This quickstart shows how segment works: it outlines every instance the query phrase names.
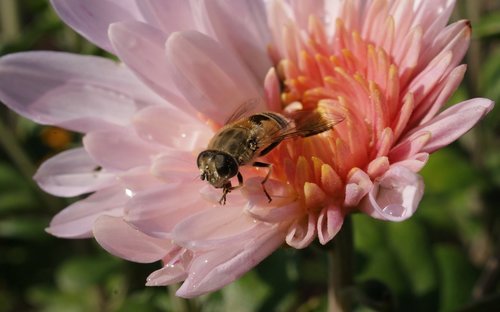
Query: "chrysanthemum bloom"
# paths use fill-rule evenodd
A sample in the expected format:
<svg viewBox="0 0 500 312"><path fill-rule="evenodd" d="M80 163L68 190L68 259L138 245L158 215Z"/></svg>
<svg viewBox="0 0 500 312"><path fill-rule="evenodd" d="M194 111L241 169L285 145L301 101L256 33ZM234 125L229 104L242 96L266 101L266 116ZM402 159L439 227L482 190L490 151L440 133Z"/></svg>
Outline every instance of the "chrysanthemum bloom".
<svg viewBox="0 0 500 312"><path fill-rule="evenodd" d="M42 164L35 178L43 190L62 197L93 193L57 214L46 231L59 237L80 238L93 236L110 253L135 262L163 261L163 267L148 277L147 285L163 285L184 281L177 295L191 297L220 288L245 273L282 244L302 249L316 239L324 245L337 234L347 213L360 210L378 219L401 221L413 215L423 194L424 183L418 173L427 161L429 154L457 139L494 107L488 99L472 99L443 110L443 106L462 79L466 67L459 64L468 46L471 30L467 20L446 26L455 1L293 1L195 1L52 0L53 5L63 20L91 41L119 57L122 63L96 57L50 52L28 52L4 57L0 62L0 99L16 112L42 124L54 125L84 133L83 147L66 151ZM199 179L196 158L216 131L239 106L249 101L256 103L253 111L281 111L299 104L311 110L318 106L345 117L334 129L309 138L284 141L262 160L273 164L273 172L265 187L274 199L269 203L259 184L268 171L242 167L246 186L229 194L225 207L217 204L222 193Z"/></svg>

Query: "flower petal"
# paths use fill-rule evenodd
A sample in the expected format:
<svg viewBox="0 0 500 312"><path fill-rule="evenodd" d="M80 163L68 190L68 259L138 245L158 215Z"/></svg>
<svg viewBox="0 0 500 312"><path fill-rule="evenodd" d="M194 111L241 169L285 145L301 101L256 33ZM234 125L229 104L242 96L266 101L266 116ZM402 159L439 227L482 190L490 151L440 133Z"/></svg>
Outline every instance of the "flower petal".
<svg viewBox="0 0 500 312"><path fill-rule="evenodd" d="M108 39L107 33L108 27L111 23L127 20L137 20L141 19L140 13L135 4L136 0L88 0L84 1L76 0L51 0L52 5L61 19L84 37L95 44L108 51L113 53L113 49Z"/></svg>
<svg viewBox="0 0 500 312"><path fill-rule="evenodd" d="M212 39L200 33L192 31L171 34L167 42L167 55L172 67L173 74L178 87L192 105L201 112L221 125L242 105L251 101L256 103L255 111L262 111L265 107L261 99L262 95L252 77L235 56Z"/></svg>
<svg viewBox="0 0 500 312"><path fill-rule="evenodd" d="M402 140L399 144L392 148L388 155L391 163L404 160L420 152L425 145L429 142L432 136L431 132L425 131L420 131Z"/></svg>
<svg viewBox="0 0 500 312"><path fill-rule="evenodd" d="M308 214L301 218L297 218L297 220L292 224L288 230L286 237L286 243L292 247L297 249L301 249L309 246L316 236L316 221L317 217L312 213L308 213Z"/></svg>
<svg viewBox="0 0 500 312"><path fill-rule="evenodd" d="M148 276L146 286L154 286L167 285L185 280L188 276L188 272L187 269L192 261L193 253L189 250L176 246L169 253L167 256L162 259L164 264L163 268L155 271Z"/></svg>
<svg viewBox="0 0 500 312"><path fill-rule="evenodd" d="M340 230L342 226L344 218L344 215L341 208L335 205L331 205L322 209L318 217L317 228L318 237L320 244L324 245L330 241Z"/></svg>
<svg viewBox="0 0 500 312"><path fill-rule="evenodd" d="M217 41L234 52L251 71L255 78L257 83L261 83L272 64L267 54L267 47L270 41L270 37L269 32L266 27L266 18L263 1L253 1L241 0L225 1L201 0L200 6L204 9L200 15L204 21L205 28L210 29Z"/></svg>
<svg viewBox="0 0 500 312"><path fill-rule="evenodd" d="M142 110L134 116L133 124L139 136L145 140L156 142L172 148L189 151L195 151L206 147L213 134L212 130L204 123L197 119L171 106L162 105L160 106L152 106Z"/></svg>
<svg viewBox="0 0 500 312"><path fill-rule="evenodd" d="M344 206L351 207L356 206L365 195L369 192L373 185L371 180L369 176L363 171L358 168L355 168L349 173L345 188L345 195Z"/></svg>
<svg viewBox="0 0 500 312"><path fill-rule="evenodd" d="M185 280L188 276L186 269L181 266L177 265L166 265L160 269L153 272L147 277L147 281L146 286L165 286L181 282Z"/></svg>
<svg viewBox="0 0 500 312"><path fill-rule="evenodd" d="M149 189L137 193L125 206L125 220L150 236L162 238L171 238L171 233L176 224L206 208L208 205L199 194L201 181L197 183L172 183Z"/></svg>
<svg viewBox="0 0 500 312"><path fill-rule="evenodd" d="M249 237L253 237L257 232L261 231L265 223L257 222L252 218L245 214L244 210L238 207L232 200L231 203L222 207L212 207L205 210L184 220L176 225L174 229L172 238L175 243L191 250L205 250L215 248L223 248L232 245L239 245L242 241Z"/></svg>
<svg viewBox="0 0 500 312"><path fill-rule="evenodd" d="M270 111L277 111L281 110L282 106L281 101L281 97L280 82L277 75L274 67L269 69L269 70L265 78L264 83L265 94L266 98L266 102L268 106Z"/></svg>
<svg viewBox="0 0 500 312"><path fill-rule="evenodd" d="M469 130L494 107L494 103L488 99L476 98L452 106L429 121L414 129L410 135L414 133L429 132L431 133L431 137L428 143L422 148L421 152L431 153L449 144L461 136Z"/></svg>
<svg viewBox="0 0 500 312"><path fill-rule="evenodd" d="M40 166L34 177L41 188L45 191L56 196L69 197L76 196L95 191L110 185L114 181L115 175L106 171L101 169L89 156L87 152L82 148L77 148L62 152L46 161Z"/></svg>
<svg viewBox="0 0 500 312"><path fill-rule="evenodd" d="M149 91L125 68L107 59L90 56L83 56L57 52L27 52L5 56L0 61L0 99L14 111L36 122L43 124L58 125L72 130L85 132L103 128L108 128L114 125L127 125L136 111L150 103L158 102L159 98Z"/></svg>
<svg viewBox="0 0 500 312"><path fill-rule="evenodd" d="M218 289L230 283L238 278L256 265L270 254L283 243L284 235L277 226L264 229L261 233L238 245L234 245L229 248L223 248L201 254L194 259L189 270L190 274L176 294L181 297L190 298Z"/></svg>
<svg viewBox="0 0 500 312"><path fill-rule="evenodd" d="M141 12L148 24L152 25L160 29L166 33L170 33L176 31L180 31L193 29L197 29L194 19L190 1L182 0L142 0L137 3Z"/></svg>
<svg viewBox="0 0 500 312"><path fill-rule="evenodd" d="M400 166L405 167L410 170L416 173L420 171L425 165L427 162L429 158L429 154L427 153L418 153L406 159L393 163L394 166Z"/></svg>
<svg viewBox="0 0 500 312"><path fill-rule="evenodd" d="M116 256L130 261L142 263L149 263L157 261L163 258L173 246L170 241L151 237L130 226L120 217L115 217L103 215L95 221L93 231L95 238L100 245L107 251Z"/></svg>
<svg viewBox="0 0 500 312"><path fill-rule="evenodd" d="M360 205L361 210L373 217L378 219L394 221L402 221L412 216L416 210L423 195L424 185L422 178L405 167L397 166L392 166L385 175L375 181L374 186Z"/></svg>
<svg viewBox="0 0 500 312"><path fill-rule="evenodd" d="M192 184L194 181L199 180L200 173L196 165L196 159L192 152L188 151L183 151L173 150L159 156L154 159L151 169L151 173L156 177L167 183L176 182L180 182L180 181Z"/></svg>
<svg viewBox="0 0 500 312"><path fill-rule="evenodd" d="M167 35L155 28L143 23L135 21L126 21L112 24L109 29L109 37L115 49L117 54L124 63L132 69L143 82L165 99L176 105L185 111L192 112L192 109L186 102L175 86L165 56L165 43L167 39Z"/></svg>
<svg viewBox="0 0 500 312"><path fill-rule="evenodd" d="M150 164L154 156L160 153L163 149L161 146L142 140L134 132L129 129L116 129L112 130L105 130L92 132L86 135L83 139L83 143L85 148L93 159L100 165L105 168L109 168L119 170L127 170L136 167Z"/></svg>
<svg viewBox="0 0 500 312"><path fill-rule="evenodd" d="M129 199L124 190L121 186L116 185L96 192L88 197L69 206L60 212L52 219L50 224L46 231L54 236L66 238L84 238L92 236L92 229L94 222L100 215L123 216L123 207Z"/></svg>

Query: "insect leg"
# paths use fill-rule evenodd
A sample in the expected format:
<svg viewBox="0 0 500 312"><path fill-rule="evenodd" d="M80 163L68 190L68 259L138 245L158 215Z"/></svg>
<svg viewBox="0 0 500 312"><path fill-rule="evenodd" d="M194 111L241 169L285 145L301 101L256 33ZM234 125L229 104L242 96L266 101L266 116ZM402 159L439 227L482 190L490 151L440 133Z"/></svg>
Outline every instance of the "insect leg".
<svg viewBox="0 0 500 312"><path fill-rule="evenodd" d="M225 187L227 186L223 187L223 193L219 201L220 206L221 205L225 205L226 203L226 196L230 191L230 187Z"/></svg>
<svg viewBox="0 0 500 312"><path fill-rule="evenodd" d="M237 177L239 185L234 188L238 188L242 186L243 186L243 178L240 172L238 172L237 175Z"/></svg>
<svg viewBox="0 0 500 312"><path fill-rule="evenodd" d="M272 171L272 166L274 165L270 164L261 162L254 162L252 165L256 167L266 168L270 168L269 169L265 177L261 182L262 187L263 191L267 197L270 203L272 200L272 199L265 187L265 184L269 178Z"/></svg>
<svg viewBox="0 0 500 312"><path fill-rule="evenodd" d="M223 186L223 194L220 200L219 199L219 204L224 205L225 205L226 201L226 197L228 193L229 193L233 190L239 188L243 186L243 177L240 172L237 173L238 185L236 186L232 186L230 182Z"/></svg>

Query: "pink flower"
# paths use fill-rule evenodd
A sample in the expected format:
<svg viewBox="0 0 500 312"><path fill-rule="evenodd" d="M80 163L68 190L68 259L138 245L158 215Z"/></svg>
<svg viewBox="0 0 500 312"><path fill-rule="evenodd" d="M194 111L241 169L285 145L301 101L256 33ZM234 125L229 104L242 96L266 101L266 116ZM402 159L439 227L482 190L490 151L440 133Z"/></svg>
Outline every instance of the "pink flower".
<svg viewBox="0 0 500 312"><path fill-rule="evenodd" d="M41 124L54 125L84 133L83 146L59 154L42 165L34 177L42 189L57 196L91 195L73 204L54 217L47 231L57 237L82 238L93 236L108 252L133 262L163 261L163 267L149 275L147 285L163 285L185 281L176 294L187 298L218 289L238 278L284 243L302 249L317 238L324 245L340 230L345 214L358 209L378 219L401 221L413 215L423 194L423 180L417 173L426 164L429 154L459 138L492 109L493 103L486 99L473 99L443 110L443 106L462 79L466 67L459 64L469 44L471 30L467 20L446 26L455 1L291 1L127 0L51 0L63 20L95 44L118 56L123 64L97 57L55 52L26 52L3 57L0 62L0 99L14 111ZM284 141L264 159L275 166L266 187L274 200L269 204L259 184L267 171L242 167L246 187L230 194L225 207L218 204L221 193L200 179L195 159L216 131L241 104L255 100L255 111L281 111L300 102L306 108L322 107L346 118L332 130L306 139Z"/></svg>

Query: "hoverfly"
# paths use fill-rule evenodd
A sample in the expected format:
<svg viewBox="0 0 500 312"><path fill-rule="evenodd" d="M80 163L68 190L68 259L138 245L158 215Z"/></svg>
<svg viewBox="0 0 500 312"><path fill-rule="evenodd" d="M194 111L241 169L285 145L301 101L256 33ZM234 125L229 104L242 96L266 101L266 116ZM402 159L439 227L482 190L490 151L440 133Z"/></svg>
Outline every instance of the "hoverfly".
<svg viewBox="0 0 500 312"><path fill-rule="evenodd" d="M243 185L243 177L239 170L239 166L250 165L258 167L270 168L261 183L264 192L270 203L272 199L264 186L271 173L272 164L254 160L267 154L284 140L299 137L303 138L315 135L332 129L334 125L342 121L343 117L330 117L318 109L307 111L306 110L295 112L289 117L273 112L268 111L245 115L245 109L239 109L211 139L206 149L198 155L197 164L200 171L200 178L207 181L216 188L222 188L223 194L219 201L222 205L226 203L227 194ZM237 175L238 186L232 186L230 179Z"/></svg>

